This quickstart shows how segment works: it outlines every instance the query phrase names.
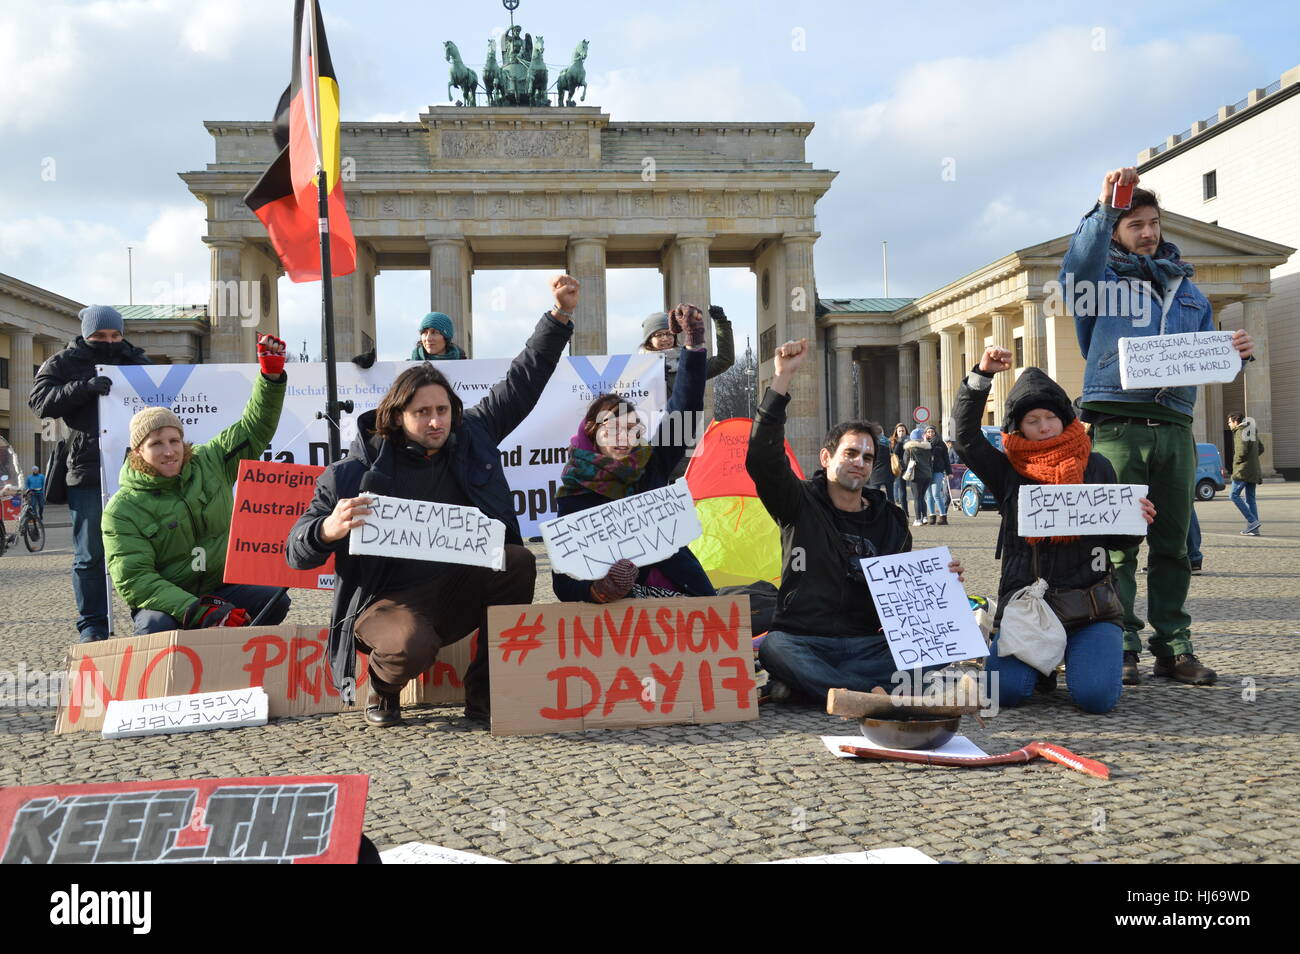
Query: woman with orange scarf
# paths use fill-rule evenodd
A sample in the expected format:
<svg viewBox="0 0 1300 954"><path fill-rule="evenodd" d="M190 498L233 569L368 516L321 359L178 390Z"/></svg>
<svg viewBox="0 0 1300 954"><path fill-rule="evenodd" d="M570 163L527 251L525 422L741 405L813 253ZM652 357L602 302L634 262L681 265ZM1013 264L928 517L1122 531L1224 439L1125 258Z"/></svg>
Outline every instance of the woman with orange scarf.
<svg viewBox="0 0 1300 954"><path fill-rule="evenodd" d="M1019 488L1026 484L1064 484L1117 483L1115 471L1107 459L1095 453L1065 391L1037 367L1024 369L1009 392L1003 426L1003 454L984 438L980 425L994 375L1011 369L1011 351L991 345L960 387L954 409L957 453L998 501L1002 522L997 551L1002 563L996 628L1008 596L1042 578L1051 589L1084 590L1106 579L1111 570L1108 551L1130 548L1138 542L1130 536L1020 537L1017 526ZM1074 701L1085 712L1102 713L1112 710L1121 695L1122 627L1117 619L1092 619L1067 626L1065 657L1067 686ZM998 674L999 705L1016 706L1032 695L1037 685L1055 686L1054 674L1043 681L1036 670L1014 656L998 656L996 634L984 668ZM1143 497L1143 517L1149 525L1154 518L1154 507Z"/></svg>

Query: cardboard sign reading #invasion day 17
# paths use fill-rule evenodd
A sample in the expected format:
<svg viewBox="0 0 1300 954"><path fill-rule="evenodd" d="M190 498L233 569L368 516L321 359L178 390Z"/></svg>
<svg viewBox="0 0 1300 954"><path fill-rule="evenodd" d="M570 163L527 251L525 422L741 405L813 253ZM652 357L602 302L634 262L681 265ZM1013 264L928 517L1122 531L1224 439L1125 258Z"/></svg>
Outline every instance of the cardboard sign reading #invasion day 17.
<svg viewBox="0 0 1300 954"><path fill-rule="evenodd" d="M1232 345L1233 331L1213 331L1139 337L1123 337L1119 338L1121 385L1124 390L1133 390L1232 382L1242 367L1240 355Z"/></svg>

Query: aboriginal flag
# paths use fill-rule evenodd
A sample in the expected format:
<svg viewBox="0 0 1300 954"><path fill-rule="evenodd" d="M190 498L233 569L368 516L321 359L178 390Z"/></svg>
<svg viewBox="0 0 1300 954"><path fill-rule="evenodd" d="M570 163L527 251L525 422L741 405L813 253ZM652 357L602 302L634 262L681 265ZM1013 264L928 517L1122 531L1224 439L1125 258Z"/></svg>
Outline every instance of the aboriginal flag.
<svg viewBox="0 0 1300 954"><path fill-rule="evenodd" d="M311 28L304 15L305 0L295 0L293 66L290 84L281 96L275 114L274 137L279 154L244 200L264 226L291 282L307 282L321 279L317 178L317 155L323 155L329 190L328 201L331 271L334 276L350 275L356 268L356 244L346 212L340 177L340 138L339 93L318 4L309 3L315 17L318 63L312 63ZM320 120L317 128L317 101Z"/></svg>

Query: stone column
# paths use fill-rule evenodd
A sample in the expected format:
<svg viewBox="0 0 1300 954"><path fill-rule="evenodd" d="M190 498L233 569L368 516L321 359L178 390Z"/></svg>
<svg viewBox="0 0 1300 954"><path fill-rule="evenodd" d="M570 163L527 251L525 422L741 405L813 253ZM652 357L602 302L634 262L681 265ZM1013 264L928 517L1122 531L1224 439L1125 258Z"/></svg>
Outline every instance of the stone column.
<svg viewBox="0 0 1300 954"><path fill-rule="evenodd" d="M239 310L239 283L242 276L241 259L244 243L242 239L204 238L210 249L210 278L208 311L210 328L210 344L209 363L239 363L252 358L245 355L245 330L241 325Z"/></svg>
<svg viewBox="0 0 1300 954"><path fill-rule="evenodd" d="M582 283L579 304L573 318L575 329L570 346L570 354L597 355L607 353L607 324L605 235L593 236L575 236L570 239L568 250L568 273Z"/></svg>
<svg viewBox="0 0 1300 954"><path fill-rule="evenodd" d="M429 237L431 287L430 310L441 312L451 317L458 329L457 334L468 342L471 335L459 330L470 325L468 293L468 249L465 239L458 237Z"/></svg>
<svg viewBox="0 0 1300 954"><path fill-rule="evenodd" d="M992 345L1014 351L1014 342L1011 329L1010 313L1004 310L997 310L992 313ZM1011 387L1015 379L1015 368L1011 372L998 374L994 378L992 390L992 399L994 403L995 418L1002 413Z"/></svg>
<svg viewBox="0 0 1300 954"><path fill-rule="evenodd" d="M853 346L849 344L839 344L838 333L841 329L837 329L837 340L835 345L833 373L835 404L832 414L832 424L854 419L854 383L852 379L853 363Z"/></svg>
<svg viewBox="0 0 1300 954"><path fill-rule="evenodd" d="M959 329L955 327L940 330L940 407L935 409L936 425L945 439L950 439L953 435L952 409L962 373L959 363L960 354Z"/></svg>
<svg viewBox="0 0 1300 954"><path fill-rule="evenodd" d="M1264 450L1260 457L1261 472L1265 479L1278 477L1274 467L1274 446L1272 426L1271 375L1267 301L1269 296L1255 295L1244 299L1242 311L1242 328L1253 338L1255 360L1243 365L1245 413L1255 420L1259 438L1263 441Z"/></svg>
<svg viewBox="0 0 1300 954"><path fill-rule="evenodd" d="M860 419L873 419L873 414L869 399L868 387L872 364L868 359L854 362L857 373L857 401L855 416ZM882 427L887 426L883 422L877 421Z"/></svg>
<svg viewBox="0 0 1300 954"><path fill-rule="evenodd" d="M1041 301L1026 300L1021 302L1023 326L1024 358L1026 367L1036 367L1046 371L1046 356L1044 344L1044 322L1041 310Z"/></svg>
<svg viewBox="0 0 1300 954"><path fill-rule="evenodd" d="M962 376L978 363L984 350L984 338L981 323L977 321L967 320L962 324L965 356L964 366L960 370Z"/></svg>
<svg viewBox="0 0 1300 954"><path fill-rule="evenodd" d="M785 288L772 288L772 294L783 294L783 301L773 301L772 306L786 315L784 340L778 332L778 346L785 340L808 339L809 347L814 348L816 342L813 255L813 245L819 233L786 233L781 241L784 257ZM813 354L791 384L791 401L788 407L786 436L805 473L812 473L816 468L816 458L824 432L821 423L826 416L822 401L823 385L819 372L819 363Z"/></svg>
<svg viewBox="0 0 1300 954"><path fill-rule="evenodd" d="M923 336L918 342L919 369L919 403L930 410L931 416L929 423L934 424L937 428L941 427L941 414L939 388L939 372L936 336Z"/></svg>
<svg viewBox="0 0 1300 954"><path fill-rule="evenodd" d="M898 348L899 419L908 426L909 430L914 426L913 413L919 401L916 348L914 343L904 343Z"/></svg>
<svg viewBox="0 0 1300 954"><path fill-rule="evenodd" d="M40 423L28 403L28 397L33 387L34 377L32 367L34 363L33 348L34 334L26 330L16 329L9 332L10 346L9 408L10 426L10 443L14 448L24 469L23 476L29 475L32 464L44 466L44 461L34 460L35 448L34 437L40 433Z"/></svg>

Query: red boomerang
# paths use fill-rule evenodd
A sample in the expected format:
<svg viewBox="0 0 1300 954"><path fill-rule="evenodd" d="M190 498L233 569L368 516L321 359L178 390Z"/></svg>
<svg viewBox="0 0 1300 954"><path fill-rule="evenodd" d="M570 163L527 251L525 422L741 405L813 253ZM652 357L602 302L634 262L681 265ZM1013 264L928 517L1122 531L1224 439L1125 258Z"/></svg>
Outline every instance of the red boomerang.
<svg viewBox="0 0 1300 954"><path fill-rule="evenodd" d="M970 758L947 756L917 751L895 751L845 745L839 746L840 750L856 757L904 761L924 764L963 767L1026 763L1041 757L1100 779L1109 779L1109 768L1102 763L1076 755L1062 746L1035 741L1013 752L1000 755Z"/></svg>

